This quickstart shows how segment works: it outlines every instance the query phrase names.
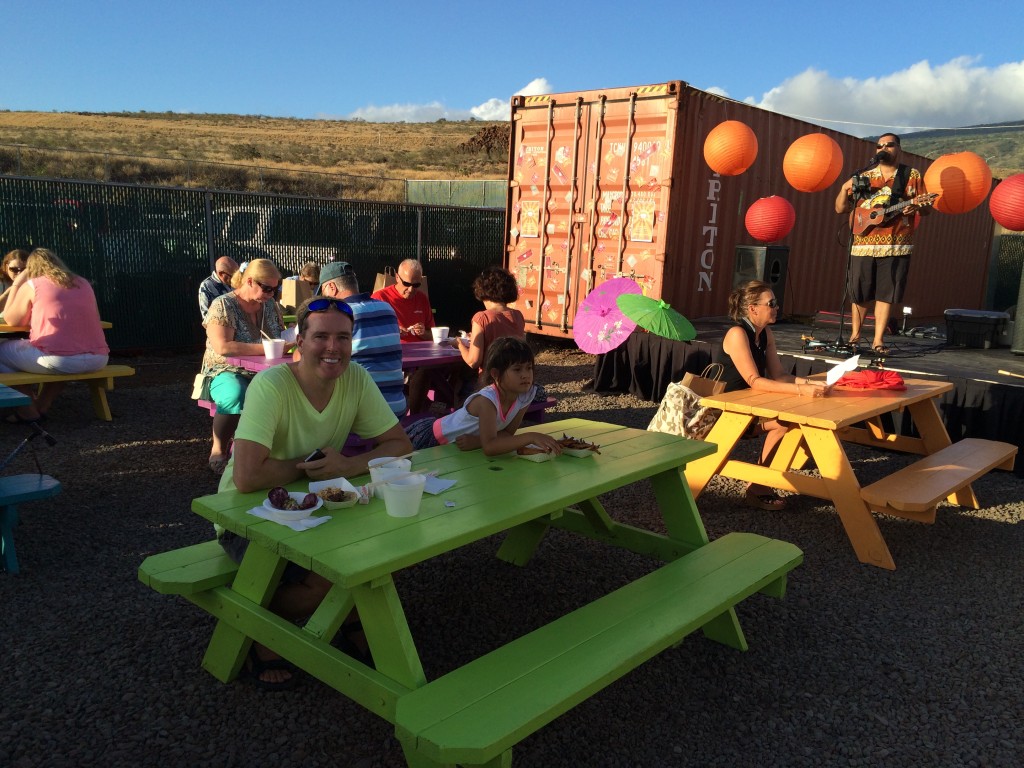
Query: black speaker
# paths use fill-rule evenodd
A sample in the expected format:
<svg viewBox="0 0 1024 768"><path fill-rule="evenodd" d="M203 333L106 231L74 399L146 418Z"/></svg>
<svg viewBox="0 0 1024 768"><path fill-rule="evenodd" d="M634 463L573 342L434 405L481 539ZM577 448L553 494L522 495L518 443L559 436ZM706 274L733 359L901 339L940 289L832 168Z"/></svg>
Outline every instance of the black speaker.
<svg viewBox="0 0 1024 768"><path fill-rule="evenodd" d="M1018 355L1024 355L1024 316L1020 313L1024 307L1024 272L1022 270L1019 288L1017 304L1014 310L1014 330L1011 342L1011 353Z"/></svg>
<svg viewBox="0 0 1024 768"><path fill-rule="evenodd" d="M757 280L767 283L771 288L780 306L784 305L785 288L788 269L788 246L759 246L737 245L735 251L735 262L733 280L733 288L752 280Z"/></svg>

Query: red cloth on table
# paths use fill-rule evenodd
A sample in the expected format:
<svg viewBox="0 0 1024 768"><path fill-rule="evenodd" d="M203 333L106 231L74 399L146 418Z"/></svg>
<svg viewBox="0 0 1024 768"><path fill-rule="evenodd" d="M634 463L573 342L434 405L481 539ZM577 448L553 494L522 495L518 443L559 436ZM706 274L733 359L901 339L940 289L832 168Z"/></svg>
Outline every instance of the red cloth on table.
<svg viewBox="0 0 1024 768"><path fill-rule="evenodd" d="M847 373L837 381L837 385L857 389L878 389L905 390L906 386L900 374L894 371L888 370L864 369Z"/></svg>

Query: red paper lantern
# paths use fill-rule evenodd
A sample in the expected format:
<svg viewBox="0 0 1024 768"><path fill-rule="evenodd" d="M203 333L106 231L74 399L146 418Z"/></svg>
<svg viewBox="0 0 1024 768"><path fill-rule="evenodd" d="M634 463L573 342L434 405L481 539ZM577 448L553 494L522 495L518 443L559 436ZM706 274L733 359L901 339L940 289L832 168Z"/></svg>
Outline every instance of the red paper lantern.
<svg viewBox="0 0 1024 768"><path fill-rule="evenodd" d="M1024 173L1011 176L1000 182L992 192L989 202L990 210L995 221L1010 231L1024 231Z"/></svg>
<svg viewBox="0 0 1024 768"><path fill-rule="evenodd" d="M794 226L796 216L794 207L784 198L776 196L772 196L758 200L750 206L745 217L746 228L750 235L759 241L771 243L780 240L787 236Z"/></svg>
<svg viewBox="0 0 1024 768"><path fill-rule="evenodd" d="M825 134L819 133L801 136L791 144L784 157L783 168L785 177L794 188L803 192L819 192L830 186L838 177L843 165L843 153L837 142Z"/></svg>
<svg viewBox="0 0 1024 768"><path fill-rule="evenodd" d="M934 204L935 208L943 213L956 214L967 212L981 204L990 192L992 176L991 171L983 159L973 152L966 151L941 156L935 160L925 173L924 181L928 192L940 194Z"/></svg>
<svg viewBox="0 0 1024 768"><path fill-rule="evenodd" d="M717 125L708 135L704 144L704 157L709 167L718 174L725 176L733 176L741 174L749 168L756 159L758 148L757 138L752 130L742 122L729 120Z"/></svg>

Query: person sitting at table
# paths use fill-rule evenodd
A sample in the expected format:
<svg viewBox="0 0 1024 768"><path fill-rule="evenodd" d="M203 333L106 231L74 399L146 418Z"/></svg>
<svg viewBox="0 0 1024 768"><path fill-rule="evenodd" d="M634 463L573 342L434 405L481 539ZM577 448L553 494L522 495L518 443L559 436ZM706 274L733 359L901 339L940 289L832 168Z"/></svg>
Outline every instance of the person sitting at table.
<svg viewBox="0 0 1024 768"><path fill-rule="evenodd" d="M334 297L313 297L302 304L297 312L299 361L271 367L256 375L249 387L235 437L235 448L219 484L219 492L234 489L247 493L289 484L302 479L322 480L366 474L369 460L381 456L403 456L413 449L397 419L366 370L350 363L355 318L350 305ZM311 615L332 585L324 578L289 562L269 609L292 621ZM267 648L254 645L249 661L250 674L261 686L281 688L293 682L294 668ZM350 458L340 452L351 431L377 443L374 449ZM342 628L342 650L365 658L365 640L360 630ZM218 537L226 552L239 563L249 541L225 530ZM303 460L318 448L324 457L311 461ZM346 626L357 626L352 616Z"/></svg>
<svg viewBox="0 0 1024 768"><path fill-rule="evenodd" d="M216 260L213 273L201 282L199 289L198 298L201 318L205 321L211 303L218 297L231 291L231 280L234 274L239 270L239 266L235 260L225 255Z"/></svg>
<svg viewBox="0 0 1024 768"><path fill-rule="evenodd" d="M402 343L432 340L433 315L428 296L422 291L423 273L421 263L414 259L407 259L400 263L396 271L396 283L373 293L371 298L385 302L393 308L396 314ZM427 408L430 372L424 368L419 368L408 377L408 402L410 413L421 413Z"/></svg>
<svg viewBox="0 0 1024 768"><path fill-rule="evenodd" d="M300 269L298 275L298 280L305 282L310 288L311 293L315 293L321 282L321 267L314 262L306 262Z"/></svg>
<svg viewBox="0 0 1024 768"><path fill-rule="evenodd" d="M369 293L360 293L357 276L350 264L342 261L335 261L324 266L320 272L320 283L315 292L321 295L343 299L352 309L355 319L352 341L352 360L368 371L396 416L401 417L407 411L407 402L404 391L404 376L402 366L402 353L398 321L394 310L388 303L371 298Z"/></svg>
<svg viewBox="0 0 1024 768"><path fill-rule="evenodd" d="M473 282L474 297L484 305L484 309L473 315L467 345L456 339L452 342L459 350L465 363L478 374L483 372L483 366L489 346L498 338L508 336L525 339L525 318L519 310L507 306L518 299L518 287L515 279L509 271L500 267L487 267Z"/></svg>
<svg viewBox="0 0 1024 768"><path fill-rule="evenodd" d="M537 432L516 433L529 406L534 400L537 388L534 382L534 353L525 340L508 336L499 338L490 346L484 366L488 383L484 388L469 396L461 408L443 417L421 419L408 426L407 431L414 447L418 449L454 442L464 451L482 448L485 455L494 456L533 446L544 452L559 454L563 451L556 438Z"/></svg>
<svg viewBox="0 0 1024 768"><path fill-rule="evenodd" d="M3 317L9 325L29 325L29 339L13 339L0 343L0 372L23 371L46 374L75 374L96 371L107 365L109 352L102 327L96 298L91 284L84 278L73 273L54 252L44 248L35 248L27 257L24 270L17 274L11 286ZM31 423L44 419L55 399L65 386L65 382L43 384L36 397L33 387L17 388L33 397L32 404L20 408L6 420L12 423Z"/></svg>
<svg viewBox="0 0 1024 768"><path fill-rule="evenodd" d="M223 473L249 382L253 373L227 362L227 356L265 354L262 342L265 333L269 338L280 338L285 324L273 297L282 278L276 266L269 259L255 259L235 273L231 281L232 291L216 298L211 304L204 324L207 332L206 348L202 364L203 390L200 399L211 400L216 406L212 429L212 446L208 465L215 474Z"/></svg>
<svg viewBox="0 0 1024 768"><path fill-rule="evenodd" d="M832 389L821 382L786 374L777 352L774 337L768 326L776 322L779 305L769 285L760 281L749 281L735 288L729 296L729 316L737 323L726 332L722 347L727 356L723 363L724 368L722 380L726 382L726 391L748 388L770 392L790 393L810 397L827 396ZM754 435L763 434L765 438L758 462L763 466L770 464L778 445L789 429L789 425L773 420L760 421L754 429ZM785 509L786 502L771 489L752 482L746 489L744 502L750 507L766 510Z"/></svg>
<svg viewBox="0 0 1024 768"><path fill-rule="evenodd" d="M0 287L3 291L0 295L0 313L3 310L15 278L24 270L29 251L21 248L17 248L8 252L0 263Z"/></svg>

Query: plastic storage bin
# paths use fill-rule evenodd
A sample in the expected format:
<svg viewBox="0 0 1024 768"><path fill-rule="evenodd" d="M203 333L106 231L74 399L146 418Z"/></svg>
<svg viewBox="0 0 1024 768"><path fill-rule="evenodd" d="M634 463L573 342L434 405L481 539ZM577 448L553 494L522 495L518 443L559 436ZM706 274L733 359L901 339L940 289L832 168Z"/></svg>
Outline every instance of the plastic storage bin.
<svg viewBox="0 0 1024 768"><path fill-rule="evenodd" d="M958 309L947 309L944 313L946 327L947 345L987 349L997 345L1001 334L1010 317L1004 312Z"/></svg>

